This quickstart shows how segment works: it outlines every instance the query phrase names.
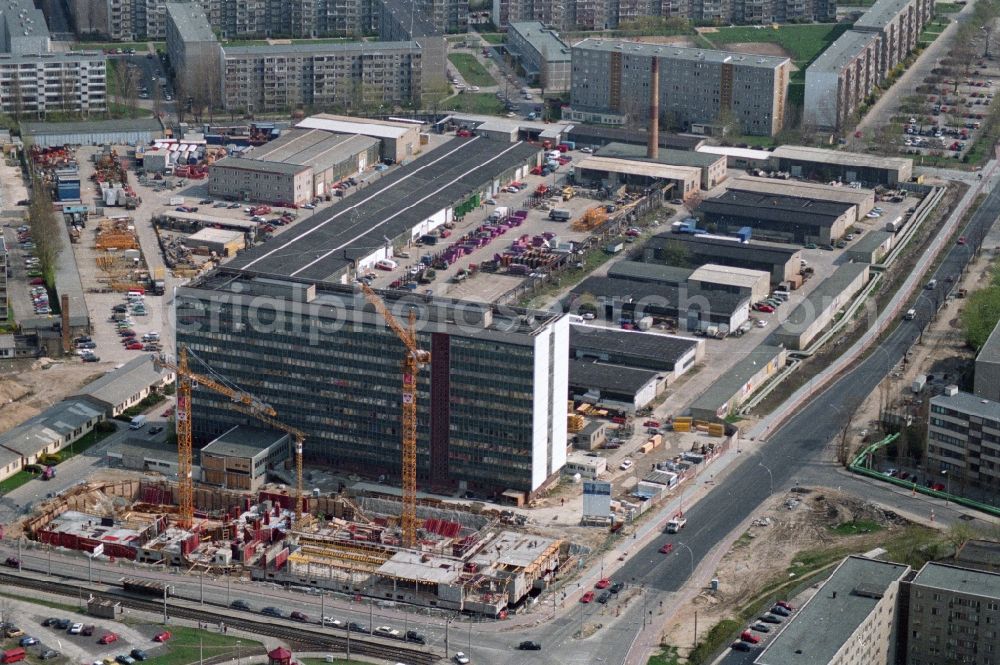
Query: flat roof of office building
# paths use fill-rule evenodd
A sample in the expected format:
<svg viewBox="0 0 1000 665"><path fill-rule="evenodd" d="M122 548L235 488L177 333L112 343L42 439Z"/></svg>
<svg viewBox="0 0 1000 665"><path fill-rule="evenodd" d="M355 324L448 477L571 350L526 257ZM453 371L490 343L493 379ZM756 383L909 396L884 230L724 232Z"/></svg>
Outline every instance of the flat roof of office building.
<svg viewBox="0 0 1000 665"><path fill-rule="evenodd" d="M594 155L585 158L576 164L576 172L586 169L672 180L700 180L700 168L695 167L670 165L661 163L604 157Z"/></svg>
<svg viewBox="0 0 1000 665"><path fill-rule="evenodd" d="M647 146L617 142L612 142L598 149L596 154L600 157L616 158L630 160L645 161L675 166L703 168L709 168L717 163L725 157L702 152L659 148L657 157L651 158L647 156Z"/></svg>
<svg viewBox="0 0 1000 665"><path fill-rule="evenodd" d="M896 16L910 4L913 0L877 0L855 23L855 28L860 28L864 27L882 29Z"/></svg>
<svg viewBox="0 0 1000 665"><path fill-rule="evenodd" d="M647 281L660 282L668 284L681 284L686 283L694 271L693 269L648 262L626 260L613 263L607 273L609 277L625 279L633 279L639 281Z"/></svg>
<svg viewBox="0 0 1000 665"><path fill-rule="evenodd" d="M217 40L204 10L200 3L180 2L168 2L166 6L166 12L175 25L184 42L213 42Z"/></svg>
<svg viewBox="0 0 1000 665"><path fill-rule="evenodd" d="M562 40L554 30L547 29L541 22L535 21L531 22L509 23L509 29L515 31L526 41L549 61L570 61L571 53L569 45Z"/></svg>
<svg viewBox="0 0 1000 665"><path fill-rule="evenodd" d="M379 145L379 140L373 137L359 134L349 135L325 130L296 127L285 131L279 138L254 149L250 158L273 163L277 162L309 166L316 171L323 171L351 159Z"/></svg>
<svg viewBox="0 0 1000 665"><path fill-rule="evenodd" d="M202 448L202 452L225 457L242 457L251 458L283 440L288 438L288 434L274 430L244 425L239 425L231 428Z"/></svg>
<svg viewBox="0 0 1000 665"><path fill-rule="evenodd" d="M959 391L955 395L940 394L931 398L931 404L953 409L962 413L992 421L1000 421L1000 403L980 397L971 393Z"/></svg>
<svg viewBox="0 0 1000 665"><path fill-rule="evenodd" d="M807 68L807 73L840 73L844 66L852 62L864 48L880 39L878 33L849 30L842 34L813 61Z"/></svg>
<svg viewBox="0 0 1000 665"><path fill-rule="evenodd" d="M329 281L351 265L353 260L364 257L385 244L385 238L393 239L408 233L420 220L424 220L480 191L501 174L527 162L538 154L539 147L523 142L510 144L474 137L455 139L393 171L370 186L327 210L300 222L270 242L242 254L229 265L256 272L324 281Z"/></svg>
<svg viewBox="0 0 1000 665"><path fill-rule="evenodd" d="M729 63L752 67L773 68L791 62L787 57L756 55L718 50L636 42L632 41L589 38L573 45L574 49L596 50L611 52L619 52L632 56L638 55L703 62Z"/></svg>
<svg viewBox="0 0 1000 665"><path fill-rule="evenodd" d="M2 19L7 25L8 32L15 36L50 36L44 14L40 9L36 8L32 0L6 0L4 6L0 6L0 12Z"/></svg>
<svg viewBox="0 0 1000 665"><path fill-rule="evenodd" d="M844 166L856 166L893 170L910 169L913 161L905 158L884 157L868 154L810 147L785 145L777 147L771 154L774 158L798 161L816 162Z"/></svg>
<svg viewBox="0 0 1000 665"><path fill-rule="evenodd" d="M755 665L825 665L833 661L834 657L871 613L891 585L901 580L911 570L905 565L852 556L844 560L822 586L788 621L784 627L769 643L761 654L753 661Z"/></svg>
<svg viewBox="0 0 1000 665"><path fill-rule="evenodd" d="M845 186L836 186L799 180L787 180L749 176L741 176L730 180L726 184L726 189L733 191L743 191L773 194L791 197L844 203L859 205L868 202L874 202L874 191L869 189L857 189Z"/></svg>
<svg viewBox="0 0 1000 665"><path fill-rule="evenodd" d="M844 203L745 191L730 190L720 195L703 201L698 207L698 211L702 213L725 215L732 215L764 221L776 221L800 224L816 227L830 227L853 205Z"/></svg>
<svg viewBox="0 0 1000 665"><path fill-rule="evenodd" d="M247 56L264 57L286 54L310 56L361 51L374 56L381 52L403 50L419 50L419 45L414 41L381 42L362 42L325 43L318 40L311 40L307 42L284 42L280 40L276 40L264 45L234 46L223 45L222 49L225 57L243 57Z"/></svg>
<svg viewBox="0 0 1000 665"><path fill-rule="evenodd" d="M661 361L666 360L675 362L698 346L700 340L679 336L627 330L582 324L570 324L570 351L579 350L602 351L609 353L649 358Z"/></svg>
<svg viewBox="0 0 1000 665"><path fill-rule="evenodd" d="M690 410L716 411L730 400L739 392L766 366L784 353L785 349L780 346L761 344L750 351L747 355L714 381L711 386L695 399L690 406Z"/></svg>

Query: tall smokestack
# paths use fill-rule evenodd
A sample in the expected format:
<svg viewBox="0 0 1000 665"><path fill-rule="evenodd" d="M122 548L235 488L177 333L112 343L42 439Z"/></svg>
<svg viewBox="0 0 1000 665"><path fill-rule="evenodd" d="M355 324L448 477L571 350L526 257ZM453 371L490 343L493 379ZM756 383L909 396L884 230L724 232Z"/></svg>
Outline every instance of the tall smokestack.
<svg viewBox="0 0 1000 665"><path fill-rule="evenodd" d="M654 55L651 62L650 97L650 116L649 133L647 151L647 158L654 159L658 158L659 144L659 91L658 58Z"/></svg>

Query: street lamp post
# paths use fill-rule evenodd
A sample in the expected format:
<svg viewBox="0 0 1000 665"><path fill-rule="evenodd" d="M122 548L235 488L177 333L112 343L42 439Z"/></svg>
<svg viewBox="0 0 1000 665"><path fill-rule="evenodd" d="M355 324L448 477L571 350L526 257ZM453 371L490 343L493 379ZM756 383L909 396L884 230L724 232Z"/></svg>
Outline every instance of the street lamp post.
<svg viewBox="0 0 1000 665"><path fill-rule="evenodd" d="M770 486L770 490L769 495L773 494L773 475L771 469L761 461L759 459L758 465L766 470L769 476Z"/></svg>
<svg viewBox="0 0 1000 665"><path fill-rule="evenodd" d="M950 497L950 480L951 476L949 475L947 470L942 470L942 475L946 476L946 505L948 504Z"/></svg>
<svg viewBox="0 0 1000 665"><path fill-rule="evenodd" d="M690 559L691 577L695 576L694 575L695 569L693 551L690 547L685 544L679 541L676 546L685 548L688 551Z"/></svg>

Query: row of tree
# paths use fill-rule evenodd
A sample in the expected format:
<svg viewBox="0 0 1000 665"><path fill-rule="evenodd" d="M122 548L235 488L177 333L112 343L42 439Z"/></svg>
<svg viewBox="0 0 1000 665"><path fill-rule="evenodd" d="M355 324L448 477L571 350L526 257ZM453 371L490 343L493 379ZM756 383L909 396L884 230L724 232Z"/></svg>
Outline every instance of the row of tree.
<svg viewBox="0 0 1000 665"><path fill-rule="evenodd" d="M31 186L32 190L28 212L32 239L35 245L35 255L39 260L40 267L45 284L50 290L54 291L57 261L62 248L62 231L59 220L53 207L53 201L48 188L36 175L32 177Z"/></svg>

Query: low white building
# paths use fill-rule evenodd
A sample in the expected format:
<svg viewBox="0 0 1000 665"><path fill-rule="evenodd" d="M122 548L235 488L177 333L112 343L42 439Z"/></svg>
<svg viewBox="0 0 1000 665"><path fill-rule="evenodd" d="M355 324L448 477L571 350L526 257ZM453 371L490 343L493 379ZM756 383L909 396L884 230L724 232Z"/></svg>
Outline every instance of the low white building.
<svg viewBox="0 0 1000 665"><path fill-rule="evenodd" d="M607 471L607 459L598 455L590 455L582 453L569 453L567 457L566 465L563 468L563 474L572 477L578 475L583 479L590 480L596 480Z"/></svg>

